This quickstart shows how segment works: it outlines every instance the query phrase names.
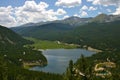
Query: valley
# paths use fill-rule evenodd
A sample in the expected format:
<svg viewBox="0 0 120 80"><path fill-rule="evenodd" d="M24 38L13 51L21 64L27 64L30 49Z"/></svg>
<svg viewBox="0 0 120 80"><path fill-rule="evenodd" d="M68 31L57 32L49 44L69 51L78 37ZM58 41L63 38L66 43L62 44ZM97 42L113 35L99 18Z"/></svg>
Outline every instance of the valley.
<svg viewBox="0 0 120 80"><path fill-rule="evenodd" d="M30 45L32 44L28 45L25 45L25 47L29 47L29 46L34 48L35 50L44 49L42 50L51 49L61 49L59 48L68 49L72 49L77 48L80 46L76 44L69 44L58 41L54 41L42 40L37 39L33 38L26 38L26 39L34 42L34 44Z"/></svg>
<svg viewBox="0 0 120 80"><path fill-rule="evenodd" d="M100 15L99 15L94 18L85 18L71 17L67 19L62 20L54 21L39 23L31 23L25 24L21 26L11 28L7 28L3 26L0 26L0 68L1 66L0 73L0 78L3 80L105 80L103 79L112 80L119 80L120 78L120 59L119 61L120 55L120 34L119 36L120 28L120 23L119 16L106 15L102 14ZM96 51L95 55L92 51ZM90 50L87 54L87 50ZM82 24L80 26L80 23L84 23Z"/></svg>

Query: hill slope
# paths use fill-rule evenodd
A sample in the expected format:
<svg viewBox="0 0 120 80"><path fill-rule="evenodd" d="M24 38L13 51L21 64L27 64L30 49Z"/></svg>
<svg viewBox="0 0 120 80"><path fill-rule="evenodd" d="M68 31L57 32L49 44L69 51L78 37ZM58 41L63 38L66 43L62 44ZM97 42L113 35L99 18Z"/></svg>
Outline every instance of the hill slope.
<svg viewBox="0 0 120 80"><path fill-rule="evenodd" d="M120 40L120 34L119 36L120 28L120 21L114 21L116 22L104 23L91 23L81 26L78 27L72 31L67 34L65 38L65 36L62 38L61 39L66 42L71 43L76 43L82 45L86 45L101 49L106 49L111 50L112 48L112 50L116 48L119 48L120 44L119 42Z"/></svg>
<svg viewBox="0 0 120 80"><path fill-rule="evenodd" d="M8 61L12 61L10 62L18 65L20 66L24 65L22 64L28 61L29 62L34 61L32 60L37 61L38 61L40 58L42 62L43 61L41 64L43 65L44 63L46 66L47 61L45 57L42 55L40 51L38 51L32 50L31 46L30 48L26 48L22 46L26 44L33 42L31 41L29 41L23 38L22 37L11 30L2 26L0 26L0 57L3 57L4 56L7 62ZM23 61L18 61L21 60Z"/></svg>
<svg viewBox="0 0 120 80"><path fill-rule="evenodd" d="M8 47L8 45L20 45L18 46L22 45L21 46L24 44L29 43L31 42L22 38L22 37L11 30L5 27L1 26L0 27L0 48L3 48L4 46Z"/></svg>
<svg viewBox="0 0 120 80"><path fill-rule="evenodd" d="M60 36L60 34L65 33L63 32L69 31L73 29L73 27L71 27L71 26L67 24L57 23L50 23L48 24L41 25L39 26L25 27L17 27L11 28L12 30L23 36L32 37L43 39L52 39L58 36Z"/></svg>
<svg viewBox="0 0 120 80"><path fill-rule="evenodd" d="M103 23L108 22L113 22L119 20L120 20L120 15L110 15L104 14L100 14L98 15L94 18L89 21L92 22Z"/></svg>

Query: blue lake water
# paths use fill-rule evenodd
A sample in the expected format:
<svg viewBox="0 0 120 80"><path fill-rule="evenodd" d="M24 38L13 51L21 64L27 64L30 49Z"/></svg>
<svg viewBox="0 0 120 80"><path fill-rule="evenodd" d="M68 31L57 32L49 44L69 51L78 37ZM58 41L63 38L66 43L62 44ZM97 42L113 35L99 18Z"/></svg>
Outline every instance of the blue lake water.
<svg viewBox="0 0 120 80"><path fill-rule="evenodd" d="M49 49L44 51L43 50L43 55L47 58L48 62L48 65L45 67L39 67L37 66L30 69L30 70L41 71L45 72L56 73L60 74L64 73L66 69L68 66L70 60L73 60L75 62L79 57L80 59L81 54L83 54L85 56L92 56L90 55L95 54L95 52L87 51L89 50L79 49Z"/></svg>

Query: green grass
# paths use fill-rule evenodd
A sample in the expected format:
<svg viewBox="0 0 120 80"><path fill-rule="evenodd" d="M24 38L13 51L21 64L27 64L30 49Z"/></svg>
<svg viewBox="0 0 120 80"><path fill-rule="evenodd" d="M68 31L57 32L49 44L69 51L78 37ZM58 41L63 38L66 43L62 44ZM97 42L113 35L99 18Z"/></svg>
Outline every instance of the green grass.
<svg viewBox="0 0 120 80"><path fill-rule="evenodd" d="M53 41L41 40L33 38L25 38L27 39L34 42L34 44L30 45L25 45L28 46L35 47L35 49L56 49L60 48L69 49L77 48L78 45L72 44L73 45L69 44L68 44L60 42L60 45L58 41Z"/></svg>

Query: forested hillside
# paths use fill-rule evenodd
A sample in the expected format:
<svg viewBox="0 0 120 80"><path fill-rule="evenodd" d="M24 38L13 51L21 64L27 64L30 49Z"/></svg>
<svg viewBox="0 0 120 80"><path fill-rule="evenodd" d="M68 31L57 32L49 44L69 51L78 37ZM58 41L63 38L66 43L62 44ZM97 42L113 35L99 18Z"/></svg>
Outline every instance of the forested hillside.
<svg viewBox="0 0 120 80"><path fill-rule="evenodd" d="M63 42L79 44L82 47L86 45L86 47L91 46L98 49L105 50L116 50L114 49L119 48L120 44L119 45L120 37L119 33L120 27L119 28L120 24L120 21L115 21L113 22L97 23L96 22L88 23L84 25L78 26L80 27L73 28L66 26L68 27L62 26L64 25L59 25L59 26L58 28L58 24L48 24L38 27L39 26L35 27L28 27L24 28L20 27L19 29L19 27L13 28L12 29L18 33L23 36L38 38L42 40L51 40L55 41L58 40Z"/></svg>
<svg viewBox="0 0 120 80"><path fill-rule="evenodd" d="M107 50L114 50L119 49L120 43L119 44L120 38L120 34L119 36L120 28L120 21L114 21L116 22L104 23L89 23L85 25L77 27L77 28L72 31L68 33L63 37L61 38L63 42L64 41L70 43L74 43L79 44L83 46L85 45L87 46L91 46L98 49Z"/></svg>
<svg viewBox="0 0 120 80"><path fill-rule="evenodd" d="M82 56L75 62L77 63L73 63L72 59L69 63L69 65L67 69L66 70L66 74L65 72L64 79L67 80L118 80L120 79L120 75L118 74L120 74L119 69L120 71L120 59L119 61L120 55L118 51L114 52L102 52L92 55L94 56L88 57L84 57L84 55L80 55Z"/></svg>
<svg viewBox="0 0 120 80"><path fill-rule="evenodd" d="M48 24L41 25L39 26L25 27L20 27L10 28L19 34L23 36L32 37L33 37L46 40L48 39L48 40L53 38L53 39L58 37L60 35L67 31L71 30L72 29L74 28L72 27L71 26L67 24L57 23L50 23Z"/></svg>
<svg viewBox="0 0 120 80"><path fill-rule="evenodd" d="M61 80L62 78L62 76L60 75L48 73L32 71L28 70L31 66L45 66L47 65L47 61L45 57L44 57L40 51L32 50L34 48L30 47L27 48L23 47L25 44L29 44L33 42L27 40L23 38L22 37L11 30L9 30L9 29L2 26L0 26L0 80L42 80L40 79L45 80Z"/></svg>
<svg viewBox="0 0 120 80"><path fill-rule="evenodd" d="M23 39L22 37L11 30L7 29L6 27L0 26L0 49L6 49L10 48L14 46L19 46L17 47L22 46L25 44L28 44L33 42Z"/></svg>

